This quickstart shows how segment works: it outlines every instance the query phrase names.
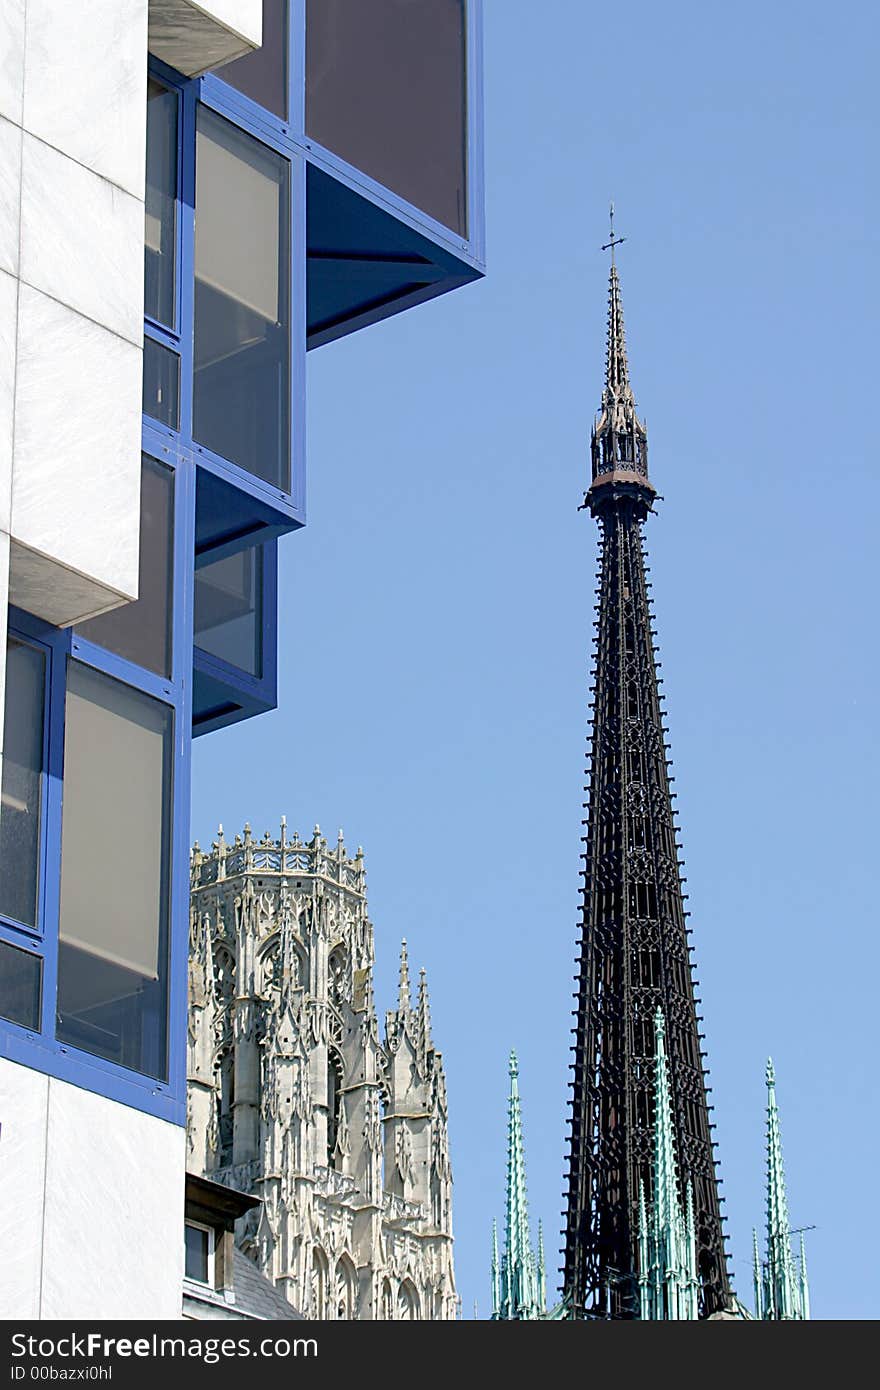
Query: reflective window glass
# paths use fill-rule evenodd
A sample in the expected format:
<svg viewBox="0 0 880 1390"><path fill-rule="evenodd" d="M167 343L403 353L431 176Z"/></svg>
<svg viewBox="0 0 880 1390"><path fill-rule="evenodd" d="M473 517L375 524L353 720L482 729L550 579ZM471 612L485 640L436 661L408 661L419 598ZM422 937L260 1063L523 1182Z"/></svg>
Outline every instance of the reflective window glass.
<svg viewBox="0 0 880 1390"><path fill-rule="evenodd" d="M0 941L0 1017L9 1020L29 1029L39 1030L40 1021L42 961L40 957Z"/></svg>
<svg viewBox="0 0 880 1390"><path fill-rule="evenodd" d="M193 434L200 443L259 478L287 492L290 473L289 404L289 166L285 159L201 106L198 115L196 175Z"/></svg>
<svg viewBox="0 0 880 1390"><path fill-rule="evenodd" d="M143 361L143 411L161 423L179 430L179 386L180 362L177 354L149 337L145 337Z"/></svg>
<svg viewBox="0 0 880 1390"><path fill-rule="evenodd" d="M465 0L329 0L307 0L306 134L459 234L466 235L466 153Z"/></svg>
<svg viewBox="0 0 880 1390"><path fill-rule="evenodd" d="M77 626L77 632L89 640L138 665L170 677L172 657L173 607L173 503L174 475L172 470L145 456L142 461L139 583L139 598Z"/></svg>
<svg viewBox="0 0 880 1390"><path fill-rule="evenodd" d="M0 913L26 926L36 927L38 902L44 726L45 657L41 651L11 637L6 648L6 679L2 781L0 793Z"/></svg>
<svg viewBox="0 0 880 1390"><path fill-rule="evenodd" d="M174 93L151 78L148 83L145 209L145 314L168 327L174 327L177 175L177 99Z"/></svg>
<svg viewBox="0 0 880 1390"><path fill-rule="evenodd" d="M187 1222L185 1228L185 1277L205 1284L209 1283L211 1234L207 1229Z"/></svg>
<svg viewBox="0 0 880 1390"><path fill-rule="evenodd" d="M173 730L173 709L79 663L68 664L65 733L57 1015L57 1039L151 1077L167 1080L167 996Z"/></svg>
<svg viewBox="0 0 880 1390"><path fill-rule="evenodd" d="M288 61L288 0L263 0L262 41L260 48L215 70L216 75L283 120L287 119Z"/></svg>
<svg viewBox="0 0 880 1390"><path fill-rule="evenodd" d="M252 547L235 554L199 567L195 570L194 615L194 643L201 649L255 676L262 674L262 632L261 609L262 587L262 547Z"/></svg>

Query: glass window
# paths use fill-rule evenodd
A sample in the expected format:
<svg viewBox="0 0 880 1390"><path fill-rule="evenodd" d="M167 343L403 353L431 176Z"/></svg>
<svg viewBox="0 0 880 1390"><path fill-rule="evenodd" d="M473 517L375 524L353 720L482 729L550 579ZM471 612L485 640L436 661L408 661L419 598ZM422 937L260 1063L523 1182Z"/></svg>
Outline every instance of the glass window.
<svg viewBox="0 0 880 1390"><path fill-rule="evenodd" d="M263 0L262 43L260 48L215 70L217 76L283 120L287 120L288 60L288 0Z"/></svg>
<svg viewBox="0 0 880 1390"><path fill-rule="evenodd" d="M173 738L173 709L77 662L69 662L67 676L58 979L58 1039L151 1077L167 1080L167 1005L170 851Z"/></svg>
<svg viewBox="0 0 880 1390"><path fill-rule="evenodd" d="M0 1017L36 1031L40 1025L41 983L42 962L40 957L0 941Z"/></svg>
<svg viewBox="0 0 880 1390"><path fill-rule="evenodd" d="M174 429L179 429L179 386L180 364L177 354L149 337L145 337L143 363L143 412L162 423Z"/></svg>
<svg viewBox="0 0 880 1390"><path fill-rule="evenodd" d="M289 491L289 351L288 268L290 257L289 208L289 167L286 160L200 105L198 113L196 184L193 434L199 442L262 480Z"/></svg>
<svg viewBox="0 0 880 1390"><path fill-rule="evenodd" d="M174 475L172 470L144 455L142 463L139 587L139 598L77 626L80 635L130 661L165 676L171 676L173 617L173 507Z"/></svg>
<svg viewBox="0 0 880 1390"><path fill-rule="evenodd" d="M206 1284L210 1282L211 1249L213 1233L206 1228L187 1222L185 1226L185 1277Z"/></svg>
<svg viewBox="0 0 880 1390"><path fill-rule="evenodd" d="M168 327L174 328L176 279L175 272L177 168L177 98L175 93L151 78L148 83L145 206L145 314Z"/></svg>
<svg viewBox="0 0 880 1390"><path fill-rule="evenodd" d="M10 637L7 642L4 740L0 797L0 913L26 926L37 927L44 727L45 656L39 650Z"/></svg>
<svg viewBox="0 0 880 1390"><path fill-rule="evenodd" d="M466 176L465 0L358 0L307 0L306 87L306 134L459 234L467 235Z"/></svg>
<svg viewBox="0 0 880 1390"><path fill-rule="evenodd" d="M197 568L195 572L194 615L194 642L199 648L255 676L261 676L262 660L262 547L253 547Z"/></svg>

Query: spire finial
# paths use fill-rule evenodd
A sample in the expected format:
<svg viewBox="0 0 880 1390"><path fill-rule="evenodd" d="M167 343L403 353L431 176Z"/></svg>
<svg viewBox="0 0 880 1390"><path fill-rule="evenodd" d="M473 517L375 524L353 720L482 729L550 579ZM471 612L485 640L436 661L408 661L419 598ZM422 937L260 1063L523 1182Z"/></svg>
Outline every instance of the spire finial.
<svg viewBox="0 0 880 1390"><path fill-rule="evenodd" d="M402 938L400 960L398 1009L401 1016L401 1023L411 1013L411 990L409 973L407 943L406 938Z"/></svg>
<svg viewBox="0 0 880 1390"><path fill-rule="evenodd" d="M500 1316L506 1320L528 1320L538 1318L538 1272L530 1236L521 1113L518 1083L518 1065L515 1051L511 1050L509 1062L508 1152L505 1239L501 1278L502 1292Z"/></svg>
<svg viewBox="0 0 880 1390"><path fill-rule="evenodd" d="M612 199L609 208L609 222L610 226L609 241L600 248L603 252L610 249L611 253L611 266L615 267L615 250L616 246L623 243L627 238L624 236L616 236L614 229L614 203Z"/></svg>
<svg viewBox="0 0 880 1390"><path fill-rule="evenodd" d="M418 1001L418 1028L419 1046L423 1061L427 1062L427 1056L433 1047L429 995L425 968L421 968L419 974Z"/></svg>

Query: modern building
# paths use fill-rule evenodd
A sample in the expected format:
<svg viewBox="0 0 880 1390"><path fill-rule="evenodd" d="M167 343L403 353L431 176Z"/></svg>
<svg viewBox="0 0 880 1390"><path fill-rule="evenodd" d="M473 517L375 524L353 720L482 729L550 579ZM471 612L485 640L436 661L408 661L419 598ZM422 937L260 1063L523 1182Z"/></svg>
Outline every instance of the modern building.
<svg viewBox="0 0 880 1390"><path fill-rule="evenodd" d="M564 1261L564 1298L571 1318L713 1317L733 1311L721 1213L704 1048L681 869L643 532L657 495L649 476L647 439L630 381L612 213L605 383L591 441L591 480L583 504L600 526L591 741L587 782L582 903L575 999Z"/></svg>
<svg viewBox="0 0 880 1390"><path fill-rule="evenodd" d="M0 1314L50 1318L179 1316L183 1265L191 739L275 706L277 539L305 524L305 351L477 278L483 270L479 0L370 0L87 0L3 0L0 17L0 638L6 651L0 832L0 1116L2 1147Z"/></svg>
<svg viewBox="0 0 880 1390"><path fill-rule="evenodd" d="M401 951L398 1008L387 1013L383 1042L373 998L374 935L367 911L364 854L347 855L341 837L332 848L318 830L306 843L282 824L280 838L253 839L249 826L228 845L221 832L208 854L195 847L192 862L187 1168L262 1200L236 1223L236 1243L288 1302L309 1318L446 1320L457 1315L452 1245L452 1191L445 1075L441 1055L434 1045L425 973L413 1008L406 942Z"/></svg>

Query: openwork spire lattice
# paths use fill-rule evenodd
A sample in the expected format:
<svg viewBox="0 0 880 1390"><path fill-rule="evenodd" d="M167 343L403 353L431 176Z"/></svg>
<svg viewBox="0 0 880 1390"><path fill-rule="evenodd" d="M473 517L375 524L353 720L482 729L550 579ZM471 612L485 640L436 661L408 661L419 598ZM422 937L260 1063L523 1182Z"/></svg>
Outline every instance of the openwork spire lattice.
<svg viewBox="0 0 880 1390"><path fill-rule="evenodd" d="M569 1317L639 1318L646 1259L639 1240L641 1194L653 1192L656 1099L650 1082L655 1073L657 1010L665 1023L664 1060L668 1106L660 1118L678 1165L677 1203L692 1201L699 1316L704 1317L731 1307L703 1060L704 1055L688 939L642 531L657 495L648 475L647 433L636 412L624 334L622 300L617 266L611 263L605 385L591 440L591 479L584 503L601 529L590 758L587 784L582 907L577 977L565 1243L564 1295Z"/></svg>

